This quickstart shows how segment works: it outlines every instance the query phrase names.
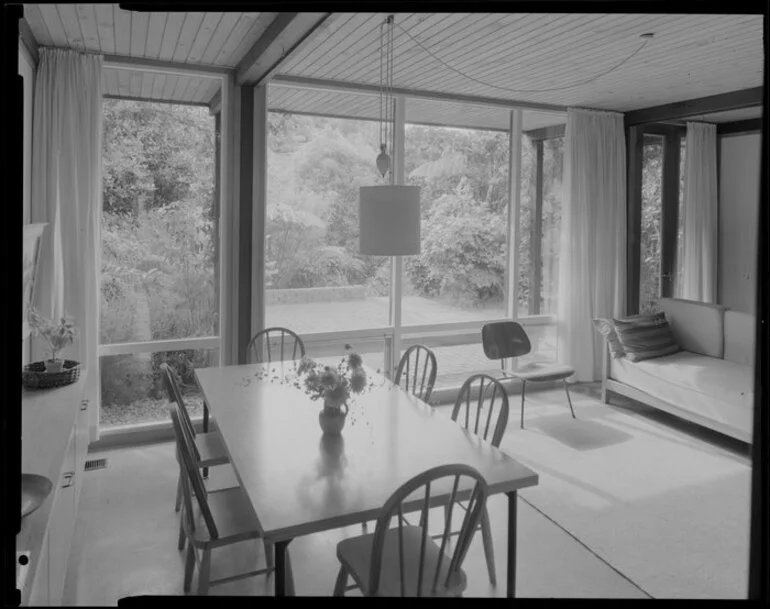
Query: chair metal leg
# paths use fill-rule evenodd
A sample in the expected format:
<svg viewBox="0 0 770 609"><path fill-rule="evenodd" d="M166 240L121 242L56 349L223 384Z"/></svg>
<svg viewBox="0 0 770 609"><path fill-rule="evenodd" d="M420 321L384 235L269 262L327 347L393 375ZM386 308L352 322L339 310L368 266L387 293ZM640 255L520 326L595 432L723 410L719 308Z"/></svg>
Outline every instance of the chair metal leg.
<svg viewBox="0 0 770 609"><path fill-rule="evenodd" d="M522 379L521 402L521 418L520 425L521 429L524 429L524 409L525 397L526 381Z"/></svg>
<svg viewBox="0 0 770 609"><path fill-rule="evenodd" d="M179 473L177 486L175 508L175 512L179 512L181 508L182 496L182 474L181 463Z"/></svg>
<svg viewBox="0 0 770 609"><path fill-rule="evenodd" d="M289 596L296 596L295 585L293 573L292 563L288 549L286 549L285 554L286 578L286 594Z"/></svg>
<svg viewBox="0 0 770 609"><path fill-rule="evenodd" d="M368 531L368 524L367 522L363 522L361 526L362 526L362 531L365 535Z"/></svg>
<svg viewBox="0 0 770 609"><path fill-rule="evenodd" d="M336 596L344 596L345 589L347 584L348 574L344 566L341 565L336 580L333 595Z"/></svg>
<svg viewBox="0 0 770 609"><path fill-rule="evenodd" d="M482 515L481 522L482 537L483 545L490 581L492 585L496 585L496 573L495 568L493 544L489 519L489 514L485 505Z"/></svg>
<svg viewBox="0 0 770 609"><path fill-rule="evenodd" d="M568 386L566 379L563 380L564 384L565 390L570 408L572 415L573 419L576 418L572 404L569 391Z"/></svg>
<svg viewBox="0 0 770 609"><path fill-rule="evenodd" d="M178 550L181 551L184 549L185 543L185 535L183 521L185 514L181 515L179 529Z"/></svg>
<svg viewBox="0 0 770 609"><path fill-rule="evenodd" d="M211 554L211 550L207 548L202 551L202 556L199 568L198 595L208 595L210 572Z"/></svg>
<svg viewBox="0 0 770 609"><path fill-rule="evenodd" d="M185 564L184 583L184 587L183 585L184 592L189 592L191 585L192 578L195 560L195 553L193 545L189 543L188 550Z"/></svg>

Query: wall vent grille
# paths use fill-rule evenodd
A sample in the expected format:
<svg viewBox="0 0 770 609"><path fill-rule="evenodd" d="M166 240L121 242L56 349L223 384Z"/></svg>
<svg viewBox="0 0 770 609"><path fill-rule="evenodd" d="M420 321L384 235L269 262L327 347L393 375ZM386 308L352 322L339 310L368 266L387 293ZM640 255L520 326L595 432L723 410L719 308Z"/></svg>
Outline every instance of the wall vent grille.
<svg viewBox="0 0 770 609"><path fill-rule="evenodd" d="M103 469L107 467L107 458L101 458L99 459L87 460L85 463L84 471L90 471L99 469Z"/></svg>

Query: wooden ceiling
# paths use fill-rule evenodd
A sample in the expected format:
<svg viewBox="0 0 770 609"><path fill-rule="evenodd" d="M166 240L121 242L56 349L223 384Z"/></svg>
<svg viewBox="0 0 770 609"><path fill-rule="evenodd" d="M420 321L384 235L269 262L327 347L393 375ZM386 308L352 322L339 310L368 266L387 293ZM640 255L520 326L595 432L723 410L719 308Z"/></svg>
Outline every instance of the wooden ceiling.
<svg viewBox="0 0 770 609"><path fill-rule="evenodd" d="M547 104L556 108L571 106L627 111L762 86L764 70L763 15L546 14L396 13L394 86L434 94L488 98L505 103ZM234 69L281 13L142 13L123 11L115 4L24 4L26 19L38 45L75 48L120 57L220 69ZM329 79L370 88L379 84L379 30L386 13L334 13L277 69L277 75L293 79ZM208 103L217 92L218 82L204 75L172 76L109 65L104 74L104 94L192 103ZM379 116L377 96L310 89L282 84L269 87L270 109L367 118ZM410 98L408 121L494 129L507 129L508 116L504 106L497 107ZM563 113L526 111L525 129L564 122ZM639 35L655 33L646 43Z"/></svg>

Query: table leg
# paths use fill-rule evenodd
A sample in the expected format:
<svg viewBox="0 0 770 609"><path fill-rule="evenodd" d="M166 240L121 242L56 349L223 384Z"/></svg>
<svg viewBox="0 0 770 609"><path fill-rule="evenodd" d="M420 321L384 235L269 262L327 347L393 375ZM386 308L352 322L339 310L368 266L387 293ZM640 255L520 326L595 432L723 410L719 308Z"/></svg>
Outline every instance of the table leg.
<svg viewBox="0 0 770 609"><path fill-rule="evenodd" d="M517 507L517 491L507 492L508 502L508 530L507 575L507 597L515 597L516 559L516 545Z"/></svg>
<svg viewBox="0 0 770 609"><path fill-rule="evenodd" d="M294 595L293 575L289 558L287 552L287 547L291 540L278 541L274 543L275 559L275 597L281 596Z"/></svg>
<svg viewBox="0 0 770 609"><path fill-rule="evenodd" d="M209 426L209 413L207 405L205 399L203 402L203 431L204 433L208 432ZM208 478L208 467L204 467L202 470L202 474L204 478Z"/></svg>

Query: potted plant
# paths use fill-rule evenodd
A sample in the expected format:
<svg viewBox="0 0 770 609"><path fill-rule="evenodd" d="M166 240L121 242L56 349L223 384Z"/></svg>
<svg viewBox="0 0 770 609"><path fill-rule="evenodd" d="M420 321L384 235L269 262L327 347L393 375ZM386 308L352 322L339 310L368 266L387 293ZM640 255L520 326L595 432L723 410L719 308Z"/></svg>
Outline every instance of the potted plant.
<svg viewBox="0 0 770 609"><path fill-rule="evenodd" d="M77 330L71 318L66 316L61 317L58 323L43 316L35 309L31 307L29 315L29 324L33 335L43 337L48 344L51 358L44 361L46 373L60 373L64 366L64 361L59 356L62 350L73 343Z"/></svg>

